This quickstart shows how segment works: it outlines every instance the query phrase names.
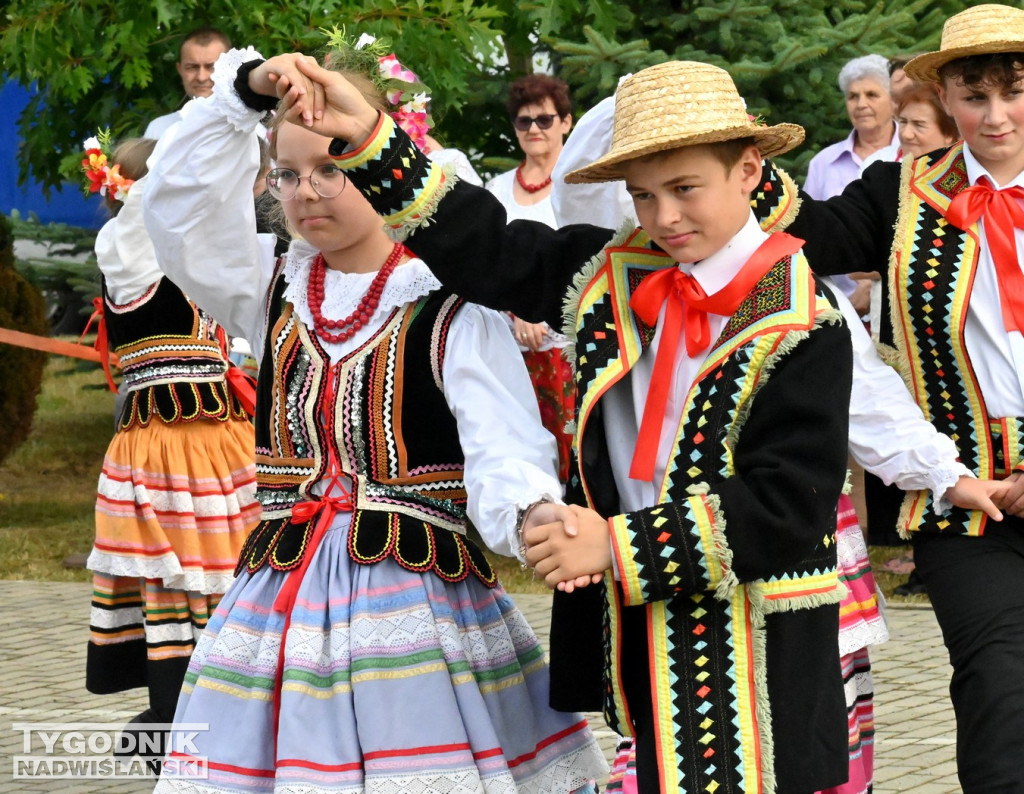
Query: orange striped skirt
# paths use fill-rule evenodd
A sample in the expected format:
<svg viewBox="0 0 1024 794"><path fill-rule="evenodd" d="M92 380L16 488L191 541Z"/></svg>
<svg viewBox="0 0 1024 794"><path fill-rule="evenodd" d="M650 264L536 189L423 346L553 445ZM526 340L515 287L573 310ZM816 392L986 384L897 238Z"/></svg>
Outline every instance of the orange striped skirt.
<svg viewBox="0 0 1024 794"><path fill-rule="evenodd" d="M98 485L95 544L87 564L92 571L108 575L158 581L166 588L204 594L223 594L230 585L237 556L246 537L259 518L254 460L254 430L246 420L204 420L168 425L158 421L115 434L106 454Z"/></svg>

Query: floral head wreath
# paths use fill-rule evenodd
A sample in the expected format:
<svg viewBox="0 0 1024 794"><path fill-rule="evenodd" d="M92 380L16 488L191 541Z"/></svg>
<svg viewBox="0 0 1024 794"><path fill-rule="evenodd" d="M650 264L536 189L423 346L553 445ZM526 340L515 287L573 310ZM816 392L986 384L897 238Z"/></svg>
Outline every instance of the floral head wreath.
<svg viewBox="0 0 1024 794"><path fill-rule="evenodd" d="M88 193L99 193L104 196L117 201L124 201L134 181L121 175L119 165L110 166L108 163L112 140L110 128L99 130L96 136L88 138L84 143L85 155L80 164L87 179Z"/></svg>
<svg viewBox="0 0 1024 794"><path fill-rule="evenodd" d="M363 33L354 45L349 42L344 29L335 27L330 30L322 29L328 38L329 61L332 66L353 71L367 76L384 96L391 109L389 114L421 149L426 149L426 136L433 124L427 109L430 97L430 90L415 73L404 67L392 51L388 40Z"/></svg>

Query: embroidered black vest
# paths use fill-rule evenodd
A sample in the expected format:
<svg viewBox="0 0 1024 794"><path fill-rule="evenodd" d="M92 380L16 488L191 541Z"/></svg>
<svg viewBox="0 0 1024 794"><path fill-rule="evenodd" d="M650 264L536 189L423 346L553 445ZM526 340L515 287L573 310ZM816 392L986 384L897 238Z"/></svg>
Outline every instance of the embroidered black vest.
<svg viewBox="0 0 1024 794"><path fill-rule="evenodd" d="M896 338L900 370L923 414L938 430L954 440L962 463L982 478L1005 477L1021 463L1021 445L1024 440L1024 419L989 417L964 340L968 305L974 282L981 241L978 224L962 231L948 222L944 215L952 199L969 185L961 143L946 151L929 154L905 165L901 180L901 202L889 271L892 306L892 324ZM954 507L942 515L932 509L930 491L908 493L899 522L900 531L930 531L975 535L983 533L987 518L981 511L967 511Z"/></svg>
<svg viewBox="0 0 1024 794"><path fill-rule="evenodd" d="M352 481L354 509L348 547L353 561L369 565L389 557L410 570L431 571L447 581L461 581L471 572L491 587L497 580L482 552L464 536L467 524L463 478L464 461L456 423L444 398L442 372L449 329L462 300L445 291L437 291L393 313L367 342L334 364L283 297L286 282L279 271L269 296L266 339L257 390L256 432L257 494L263 508L263 519L247 540L236 570L254 572L266 564L280 571L299 567L316 521L291 523L292 507L314 497L309 489L328 474L329 450Z"/></svg>
<svg viewBox="0 0 1024 794"><path fill-rule="evenodd" d="M124 382L130 392L118 419L118 430L123 431L138 426L146 427L153 418L168 424L201 420L246 419L245 411L228 390L224 377L228 367L222 343L223 331L218 324L195 305L169 279L161 278L139 298L124 305L115 304L104 289L104 317L111 349L117 354Z"/></svg>

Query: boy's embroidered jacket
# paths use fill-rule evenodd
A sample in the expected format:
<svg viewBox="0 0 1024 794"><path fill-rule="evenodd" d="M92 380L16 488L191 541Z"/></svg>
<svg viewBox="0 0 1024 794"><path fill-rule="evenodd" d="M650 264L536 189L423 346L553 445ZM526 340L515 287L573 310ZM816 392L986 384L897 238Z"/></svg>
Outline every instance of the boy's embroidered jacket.
<svg viewBox="0 0 1024 794"><path fill-rule="evenodd" d="M624 699L618 640L630 626L640 626L641 661L651 685L632 696L653 702L661 791L771 791L775 788L814 790L844 782L847 760L845 705L838 668L838 588L834 542L835 509L845 479L847 426L852 363L849 336L838 312L824 299L802 255L781 260L763 277L713 346L686 401L672 459L656 506L622 515L607 452L601 399L610 387L629 373L653 334L628 310L629 297L646 275L674 263L638 232L609 241L610 231L580 226L557 231L505 219L502 207L461 184L440 200L446 185L430 188L437 174L386 120L373 138L353 153L335 151L352 180L388 219L399 237L415 229L408 243L448 286L470 300L510 310L530 320L558 323L567 286L575 280L575 291L567 301L567 331L575 340L578 404L575 449L578 454L578 490L590 506L610 519L621 588L610 588L607 716L614 729L630 733L629 697ZM552 687L579 690L592 649L579 621L571 632L552 633ZM556 655L570 653L575 677L556 680ZM394 163L401 163L405 193L395 187ZM487 278L479 278L481 261L488 264ZM394 188L379 191L385 178Z"/></svg>
<svg viewBox="0 0 1024 794"><path fill-rule="evenodd" d="M124 305L115 304L104 289L103 319L111 348L118 355L124 383L129 392L118 420L118 431L146 425L154 418L167 424L205 420L245 420L247 415L224 381L228 365L225 354L225 333L214 320L200 310L168 278L161 278L136 300Z"/></svg>
<svg viewBox="0 0 1024 794"><path fill-rule="evenodd" d="M888 276L883 280L898 368L926 418L955 442L962 462L981 478L1003 477L1013 471L1024 469L1021 453L1024 417L989 417L964 341L965 319L979 259L980 233L977 223L965 232L950 224L944 215L953 197L969 185L960 142L949 149L936 151L902 165L882 162L870 168L840 196L825 202L802 199L800 212L791 229L808 242L804 248L815 270L824 273L873 270ZM902 532L923 531L977 535L983 533L987 515L954 507L942 514L933 510L929 491L910 492L905 499L899 527Z"/></svg>
<svg viewBox="0 0 1024 794"><path fill-rule="evenodd" d="M292 510L298 503L317 498L309 491L316 482L329 477L332 460L352 479L354 510L348 550L354 561L370 565L390 556L409 570L431 571L447 581L460 581L472 573L492 587L496 579L482 552L467 538L462 456L455 420L445 402L441 377L449 326L462 301L448 292L436 291L404 309L395 310L370 341L332 366L329 357L282 297L285 281L279 270L268 300L268 329L257 390L256 436L257 494L263 508L262 521L248 538L240 556L238 572L268 565L283 571L300 566L317 518L292 522ZM407 384L431 384L411 391Z"/></svg>

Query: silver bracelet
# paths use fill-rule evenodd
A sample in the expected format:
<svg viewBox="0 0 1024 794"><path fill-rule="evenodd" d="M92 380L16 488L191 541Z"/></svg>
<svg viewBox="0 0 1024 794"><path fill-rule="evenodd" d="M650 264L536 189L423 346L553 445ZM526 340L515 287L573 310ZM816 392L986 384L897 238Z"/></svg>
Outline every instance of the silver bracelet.
<svg viewBox="0 0 1024 794"><path fill-rule="evenodd" d="M528 567L525 561L527 548L523 534L525 522L532 511L538 505L552 502L551 498L544 497L530 504L524 509L517 509L515 530L518 538L520 557L520 565L524 570Z"/></svg>

